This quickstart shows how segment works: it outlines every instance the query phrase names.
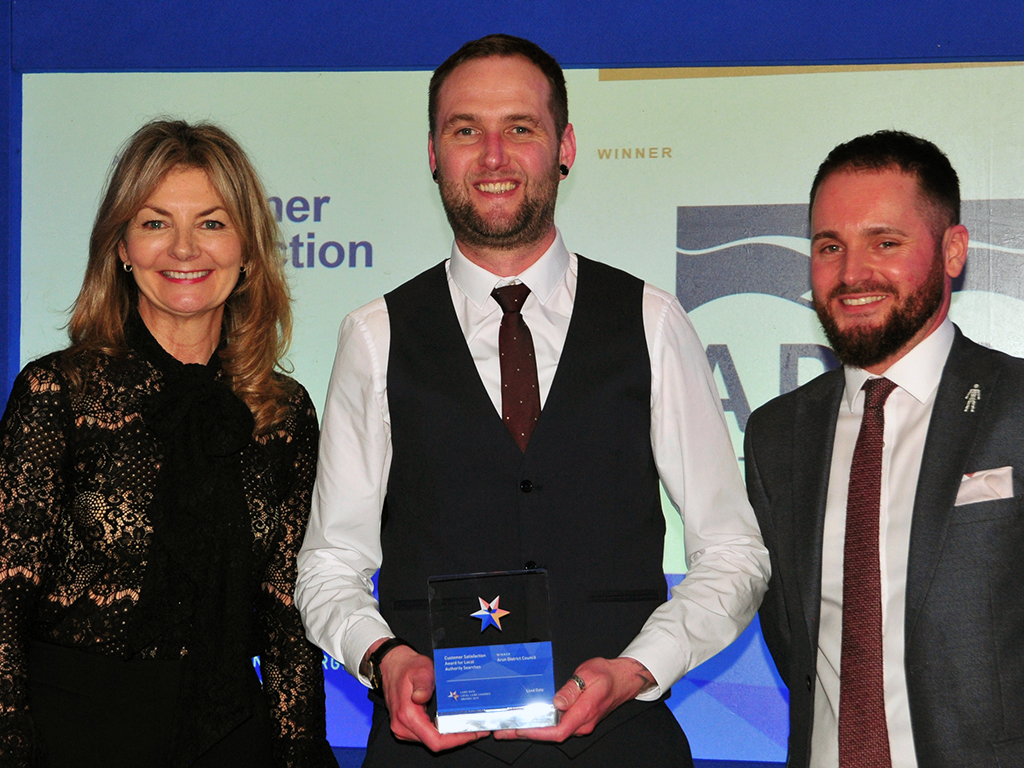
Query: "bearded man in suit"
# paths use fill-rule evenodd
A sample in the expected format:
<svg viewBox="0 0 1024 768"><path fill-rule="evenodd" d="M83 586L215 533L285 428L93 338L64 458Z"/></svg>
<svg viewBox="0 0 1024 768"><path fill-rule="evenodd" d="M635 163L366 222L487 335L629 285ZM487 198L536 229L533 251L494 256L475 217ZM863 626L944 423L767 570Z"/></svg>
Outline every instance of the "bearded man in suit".
<svg viewBox="0 0 1024 768"><path fill-rule="evenodd" d="M825 333L843 366L758 409L749 420L744 443L748 492L772 558L772 578L760 613L764 636L790 692L789 766L890 766L926 768L1024 765L1024 529L1020 497L1024 451L1024 362L969 341L948 318L953 281L965 267L969 233L959 222L959 182L950 162L934 144L899 131L883 131L837 146L819 168L810 195L811 277L815 307Z"/></svg>

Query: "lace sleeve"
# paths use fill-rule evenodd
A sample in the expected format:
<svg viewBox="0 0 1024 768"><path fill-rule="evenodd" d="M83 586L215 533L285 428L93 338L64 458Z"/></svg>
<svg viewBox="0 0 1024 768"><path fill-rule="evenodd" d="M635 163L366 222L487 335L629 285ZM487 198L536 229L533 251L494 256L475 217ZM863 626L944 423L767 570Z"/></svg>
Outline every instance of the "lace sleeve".
<svg viewBox="0 0 1024 768"><path fill-rule="evenodd" d="M275 765L290 768L329 766L335 768L336 762L326 739L325 709L322 652L307 640L293 598L296 576L296 557L304 535L309 513L312 488L315 477L318 434L316 413L307 393L300 388L284 435L290 445L291 469L281 474L290 478L290 485L281 508L279 532L264 575L257 612L264 639L260 665L264 689L268 698L275 727Z"/></svg>
<svg viewBox="0 0 1024 768"><path fill-rule="evenodd" d="M0 428L0 608L0 765L5 768L30 765L32 748L32 727L29 711L27 679L27 644L39 586L44 578L54 522L63 502L63 478L66 450L66 423L68 411L60 382L53 372L41 366L28 366L16 379Z"/></svg>

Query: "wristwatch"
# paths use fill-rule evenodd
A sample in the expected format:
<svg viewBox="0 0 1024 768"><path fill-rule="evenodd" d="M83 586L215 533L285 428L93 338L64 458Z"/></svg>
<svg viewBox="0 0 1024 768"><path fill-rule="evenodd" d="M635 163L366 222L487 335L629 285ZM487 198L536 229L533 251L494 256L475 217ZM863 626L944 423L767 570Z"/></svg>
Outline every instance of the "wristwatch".
<svg viewBox="0 0 1024 768"><path fill-rule="evenodd" d="M371 691L383 696L383 682L380 667L380 665L386 655L395 648L401 646L406 646L415 649L406 641L400 638L392 637L381 644L376 650L372 652L368 658L368 671L367 675L371 684Z"/></svg>

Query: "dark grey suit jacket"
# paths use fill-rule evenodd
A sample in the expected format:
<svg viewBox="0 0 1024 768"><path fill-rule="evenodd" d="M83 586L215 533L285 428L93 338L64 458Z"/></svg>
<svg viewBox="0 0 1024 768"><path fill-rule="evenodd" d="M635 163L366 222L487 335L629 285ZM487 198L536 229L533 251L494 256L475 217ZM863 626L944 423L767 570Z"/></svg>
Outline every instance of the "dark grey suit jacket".
<svg viewBox="0 0 1024 768"><path fill-rule="evenodd" d="M915 747L920 768L999 766L1024 766L1024 500L1024 361L983 347L965 338L958 329L943 373L928 431L914 505L907 572L904 661ZM764 637L790 693L789 766L807 766L809 760L820 607L823 525L836 421L845 382L841 368L828 373L753 412L744 437L747 490L771 554L772 578L760 614ZM954 506L962 477L968 472L1012 466L1014 498ZM966 393L977 384L982 394L974 412L965 411Z"/></svg>

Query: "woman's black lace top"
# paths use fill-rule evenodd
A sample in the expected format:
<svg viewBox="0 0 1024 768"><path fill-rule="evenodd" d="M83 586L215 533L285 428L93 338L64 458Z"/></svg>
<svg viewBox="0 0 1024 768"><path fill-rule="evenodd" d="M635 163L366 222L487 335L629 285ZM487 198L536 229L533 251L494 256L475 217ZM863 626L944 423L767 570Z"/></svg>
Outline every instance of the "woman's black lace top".
<svg viewBox="0 0 1024 768"><path fill-rule="evenodd" d="M246 699L253 655L259 655L263 689L272 714L275 764L282 766L336 766L325 736L322 653L306 640L293 599L297 556L307 521L315 470L318 430L315 411L303 387L295 385L289 416L270 433L254 438L252 414L224 383L216 353L208 365L183 365L165 352L136 318L129 326L130 353L117 358L96 354L79 364L85 384L73 389L62 372L58 352L28 365L16 379L0 429L0 766L29 766L36 751L28 696L26 654L31 639L124 659L183 659L177 738L168 764L185 764L251 715Z"/></svg>

